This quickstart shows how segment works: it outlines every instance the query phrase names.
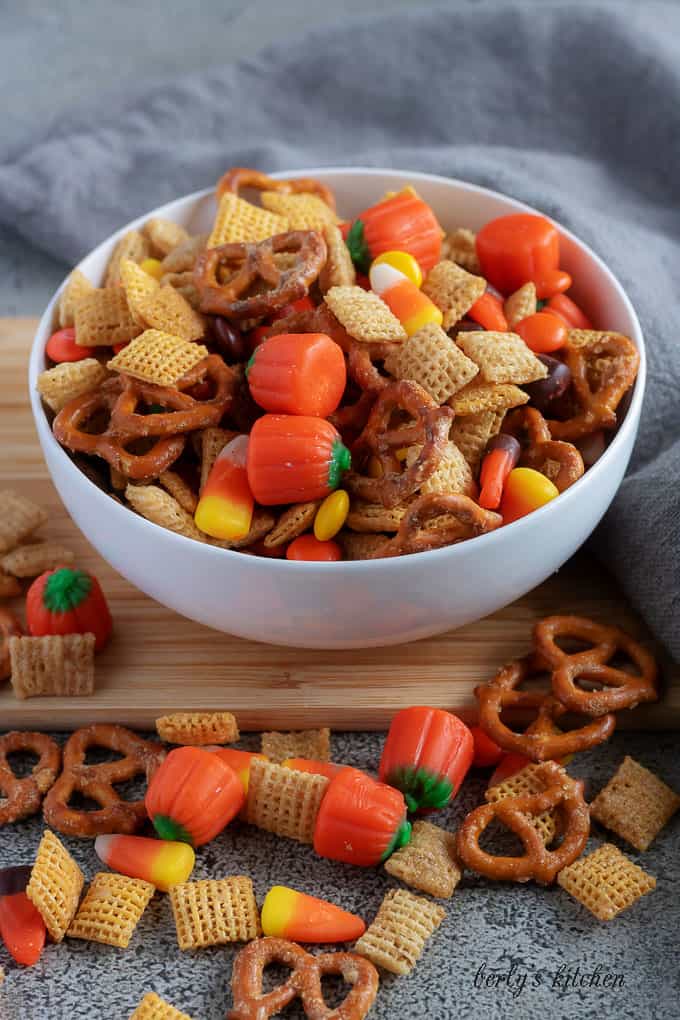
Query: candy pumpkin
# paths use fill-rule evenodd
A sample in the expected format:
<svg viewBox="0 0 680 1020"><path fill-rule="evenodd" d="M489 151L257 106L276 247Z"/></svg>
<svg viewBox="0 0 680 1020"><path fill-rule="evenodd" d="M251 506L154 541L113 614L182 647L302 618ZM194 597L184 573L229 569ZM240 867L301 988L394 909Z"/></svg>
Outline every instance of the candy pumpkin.
<svg viewBox="0 0 680 1020"><path fill-rule="evenodd" d="M346 243L354 264L361 272L366 273L375 258L385 252L398 250L410 254L417 260L423 273L427 273L441 258L442 231L432 210L413 190L407 188L365 210L345 229Z"/></svg>
<svg viewBox="0 0 680 1020"><path fill-rule="evenodd" d="M28 590L26 598L26 614L28 629L33 636L93 633L96 639L95 650L100 652L108 642L112 629L112 619L105 597L95 577L84 571L63 567L45 572L36 579Z"/></svg>

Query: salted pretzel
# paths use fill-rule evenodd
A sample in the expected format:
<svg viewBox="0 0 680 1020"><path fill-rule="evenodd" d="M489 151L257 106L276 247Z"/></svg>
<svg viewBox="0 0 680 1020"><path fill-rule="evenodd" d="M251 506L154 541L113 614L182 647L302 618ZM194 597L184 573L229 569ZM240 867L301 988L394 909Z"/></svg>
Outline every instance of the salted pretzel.
<svg viewBox="0 0 680 1020"><path fill-rule="evenodd" d="M220 179L217 185L216 192L218 200L226 193L230 192L238 195L241 189L250 188L260 191L274 191L284 194L297 194L302 193L318 195L334 212L336 208L335 198L330 188L315 179L309 178L301 178L278 180L254 169L235 167L227 171Z"/></svg>
<svg viewBox="0 0 680 1020"><path fill-rule="evenodd" d="M586 844L590 828L589 808L583 797L583 783L572 779L555 761L547 761L538 767L535 774L545 785L544 792L505 798L477 807L467 815L457 832L457 854L467 868L492 879L515 881L526 881L533 879L543 884L551 884L559 872L581 854ZM525 849L524 856L492 855L479 846L479 838L496 817L519 837ZM542 836L532 823L531 818L552 810L557 811L562 841L558 847L551 850L544 844Z"/></svg>
<svg viewBox="0 0 680 1020"><path fill-rule="evenodd" d="M314 956L295 943L280 938L266 937L249 942L235 957L231 981L233 1006L227 1015L227 1020L266 1020L282 1011L290 1002L299 997L308 1020L364 1020L377 996L379 977L375 966L366 958L350 952L330 952ZM333 1009L324 1000L321 982L322 976L338 973L351 988L343 1001ZM288 979L267 993L263 992L263 974L266 967L275 962L291 969Z"/></svg>
<svg viewBox="0 0 680 1020"><path fill-rule="evenodd" d="M48 735L36 732L12 731L0 736L0 827L36 813L40 808L43 796L56 780L61 762L61 752L59 746ZM21 778L16 776L8 761L8 754L23 751L29 751L38 756L38 760L29 775Z"/></svg>
<svg viewBox="0 0 680 1020"><path fill-rule="evenodd" d="M0 608L0 681L4 680L10 677L11 673L11 665L9 649L9 639L13 636L21 636L23 633L23 629L19 620L12 612L4 608Z"/></svg>
<svg viewBox="0 0 680 1020"><path fill-rule="evenodd" d="M408 507L395 536L381 545L370 558L384 558L432 550L489 532L500 526L502 522L500 515L482 508L472 499L462 494L446 494L430 493L419 497Z"/></svg>
<svg viewBox="0 0 680 1020"><path fill-rule="evenodd" d="M657 670L656 661L651 653L619 627L598 624L588 619L572 616L552 616L536 622L533 632L534 648L539 661L552 670L552 687L554 695L566 708L592 716L600 716L606 713L632 707L642 702L653 701L658 699ZM556 637L594 642L593 648L569 655L556 644ZM639 674L632 674L608 664L618 651L625 653L639 669ZM599 689L585 689L577 684L578 680L603 686Z"/></svg>
<svg viewBox="0 0 680 1020"><path fill-rule="evenodd" d="M486 734L505 751L518 753L537 762L554 759L598 745L610 737L616 725L615 717L610 713L577 729L562 733L556 723L568 710L550 691L518 690L519 686L531 677L545 672L530 655L503 666L489 683L478 686L473 690L479 706L479 724ZM515 732L502 721L501 714L508 709L529 710L537 714L523 733Z"/></svg>
<svg viewBox="0 0 680 1020"><path fill-rule="evenodd" d="M73 732L63 749L63 772L44 800L44 818L50 826L65 835L84 838L111 833L134 833L143 823L147 816L143 799L135 801L123 801L113 786L143 774L148 782L164 758L165 752L160 744L146 740L122 726L107 724L93 724ZM124 756L117 760L96 764L85 764L88 748L103 747L120 753ZM98 803L99 810L88 811L69 808L69 801L75 792Z"/></svg>
<svg viewBox="0 0 680 1020"><path fill-rule="evenodd" d="M378 394L366 424L352 451L356 463L374 456L380 464L383 473L376 479L353 471L346 475L345 484L352 494L370 503L379 503L389 508L405 503L434 472L441 461L454 415L449 406L439 407L426 391L415 382L400 380L385 386ZM395 451L414 445L420 446L419 454L410 466L395 468ZM392 423L395 415L406 417L407 421Z"/></svg>
<svg viewBox="0 0 680 1020"><path fill-rule="evenodd" d="M550 430L546 421L536 408L525 406L511 411L503 421L502 432L513 436L519 440L522 448L519 460L520 466L531 468L549 477L561 493L568 488L583 475L585 468L581 454L573 444L552 439Z"/></svg>
<svg viewBox="0 0 680 1020"><path fill-rule="evenodd" d="M565 361L571 372L572 388L580 407L580 412L565 421L550 420L548 424L552 437L557 440L575 440L600 429L613 429L617 423L616 410L621 400L636 379L640 359L638 350L629 338L619 333L606 333L588 344L578 346L567 342L564 349Z"/></svg>
<svg viewBox="0 0 680 1020"><path fill-rule="evenodd" d="M194 272L194 281L201 298L200 311L222 315L233 320L259 319L270 316L282 307L304 297L326 261L327 251L323 236L319 232L310 230L281 233L258 243L229 243L205 250L198 257ZM275 255L290 254L295 256L293 266L283 267L276 264Z"/></svg>

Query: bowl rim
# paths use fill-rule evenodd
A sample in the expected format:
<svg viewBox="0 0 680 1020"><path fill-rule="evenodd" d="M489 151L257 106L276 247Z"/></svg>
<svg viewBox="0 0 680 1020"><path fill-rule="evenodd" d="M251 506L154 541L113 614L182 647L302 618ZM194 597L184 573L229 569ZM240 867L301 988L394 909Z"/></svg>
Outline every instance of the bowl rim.
<svg viewBox="0 0 680 1020"><path fill-rule="evenodd" d="M186 537L154 524L115 500L85 476L54 437L36 386L38 374L43 370L44 346L52 326L54 309L72 271L86 259L108 247L125 233L142 225L152 216L162 216L166 208L179 203L195 205L214 193L214 188L201 189L173 199L133 219L109 235L70 269L48 303L39 321L30 351L28 378L31 407L41 444L47 443L58 456L62 457L66 472L89 483L95 500L101 498L103 507L116 514L134 515L138 524L149 530L149 539L163 533L166 541L190 543L196 556L224 556L227 564L236 557L241 565L251 564L254 570L285 571L292 574L318 571L333 572L341 577L347 570L356 573L371 569L388 572L403 567L405 562L432 563L436 559L451 558L452 566L469 551L469 542L484 543L488 548L509 538L521 541L536 520L543 521L569 507L590 485L594 485L616 456L616 452L636 430L644 397L647 369L645 341L637 313L621 282L600 256L585 242L557 221L528 204L501 192L457 178L420 171L355 165L350 167L335 166L309 167L272 172L272 178L344 176L392 178L396 181L422 181L455 186L463 190L506 202L517 212L526 212L544 216L554 224L559 233L583 251L608 278L632 325L630 335L640 355L640 364L625 417L603 454L573 485L546 504L524 517L466 541L428 551L371 560L301 561L244 555L243 551L224 549Z"/></svg>

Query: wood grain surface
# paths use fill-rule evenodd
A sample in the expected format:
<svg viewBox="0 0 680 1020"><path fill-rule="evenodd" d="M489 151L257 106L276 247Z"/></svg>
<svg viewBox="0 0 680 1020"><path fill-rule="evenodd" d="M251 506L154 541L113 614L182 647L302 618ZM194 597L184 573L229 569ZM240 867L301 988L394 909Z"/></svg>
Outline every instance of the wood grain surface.
<svg viewBox="0 0 680 1020"><path fill-rule="evenodd" d="M311 727L324 724L339 729L383 729L397 709L416 703L435 705L460 712L469 721L475 717L474 685L489 678L502 663L527 650L531 624L537 617L558 612L573 612L622 625L647 641L648 635L608 575L583 552L532 593L484 620L438 637L391 648L327 652L281 648L257 644L218 633L185 619L148 598L111 569L84 539L65 511L49 478L38 444L29 407L26 378L28 352L36 322L31 319L0 319L0 487L13 487L48 508L50 518L44 534L73 548L81 566L97 574L109 599L115 623L115 635L108 649L97 659L97 690L89 699L40 698L18 701L7 684L0 689L0 729L27 728L72 729L93 721L111 721L139 728L149 727L157 715L176 710L233 709L243 729ZM680 671L666 660L663 664L664 694L661 703L620 714L620 726L641 728L680 728Z"/></svg>

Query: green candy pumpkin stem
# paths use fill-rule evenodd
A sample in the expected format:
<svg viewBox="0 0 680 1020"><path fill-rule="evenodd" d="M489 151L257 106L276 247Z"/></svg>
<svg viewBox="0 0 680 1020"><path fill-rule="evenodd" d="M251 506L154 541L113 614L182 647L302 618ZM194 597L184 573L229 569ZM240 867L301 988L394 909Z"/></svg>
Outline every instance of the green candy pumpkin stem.
<svg viewBox="0 0 680 1020"><path fill-rule="evenodd" d="M385 861L397 850L409 844L412 832L412 825L408 820L404 819L394 834L386 849L380 859L381 863Z"/></svg>
<svg viewBox="0 0 680 1020"><path fill-rule="evenodd" d="M153 818L153 824L157 833L162 840L184 842L193 845L193 839L190 833L181 825L166 815L156 814Z"/></svg>
<svg viewBox="0 0 680 1020"><path fill-rule="evenodd" d="M346 244L353 262L358 269L363 273L367 273L372 260L371 255L365 237L364 224L359 218L352 223L346 238Z"/></svg>
<svg viewBox="0 0 680 1020"><path fill-rule="evenodd" d="M84 571L62 568L51 574L47 580L43 594L43 601L46 608L55 613L66 613L72 611L84 602L89 595L92 585L92 580Z"/></svg>
<svg viewBox="0 0 680 1020"><path fill-rule="evenodd" d="M343 444L339 439L333 443L332 452L328 475L328 483L331 489L336 489L339 485L343 474L351 468L351 453Z"/></svg>

